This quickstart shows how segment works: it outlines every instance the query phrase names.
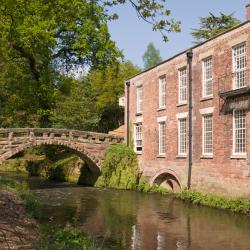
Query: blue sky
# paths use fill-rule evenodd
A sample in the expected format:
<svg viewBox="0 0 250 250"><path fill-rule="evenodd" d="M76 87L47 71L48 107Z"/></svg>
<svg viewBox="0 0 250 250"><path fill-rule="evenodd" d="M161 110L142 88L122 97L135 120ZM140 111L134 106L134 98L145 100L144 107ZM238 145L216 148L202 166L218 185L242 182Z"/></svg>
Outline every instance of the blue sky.
<svg viewBox="0 0 250 250"><path fill-rule="evenodd" d="M241 20L245 20L245 7L250 1L250 0L167 0L166 4L171 11L171 18L173 18L181 21L181 33L173 33L168 35L170 41L165 44L162 40L161 34L158 32L153 32L151 26L138 18L134 9L129 5L115 7L113 10L119 14L119 20L110 23L109 27L112 39L116 41L118 47L123 50L126 59L130 60L135 64L143 68L142 54L143 55L149 42L153 42L156 48L160 49L161 57L165 59L193 45L193 39L190 33L192 28L196 28L199 27L199 17L204 16L208 16L209 12L216 14L220 12L228 14L234 13L235 17Z"/></svg>

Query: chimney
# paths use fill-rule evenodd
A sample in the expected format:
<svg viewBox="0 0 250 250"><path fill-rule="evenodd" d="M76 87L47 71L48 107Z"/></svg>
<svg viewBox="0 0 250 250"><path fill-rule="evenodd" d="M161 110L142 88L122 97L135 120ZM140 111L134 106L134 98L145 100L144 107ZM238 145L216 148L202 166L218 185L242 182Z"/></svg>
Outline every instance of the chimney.
<svg viewBox="0 0 250 250"><path fill-rule="evenodd" d="M249 21L250 21L250 3L246 5L246 20Z"/></svg>

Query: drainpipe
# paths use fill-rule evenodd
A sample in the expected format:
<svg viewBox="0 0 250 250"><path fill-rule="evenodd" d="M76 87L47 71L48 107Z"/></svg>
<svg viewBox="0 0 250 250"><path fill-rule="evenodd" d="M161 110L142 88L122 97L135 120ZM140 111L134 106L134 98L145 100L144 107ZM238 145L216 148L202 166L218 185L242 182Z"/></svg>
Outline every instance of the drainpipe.
<svg viewBox="0 0 250 250"><path fill-rule="evenodd" d="M127 81L125 82L126 86L126 145L129 146L130 137L130 133L129 118L130 112L129 114L130 98L130 81Z"/></svg>
<svg viewBox="0 0 250 250"><path fill-rule="evenodd" d="M193 145L192 130L193 124L192 126L192 121L193 113L192 115L193 107L193 102L192 97L193 99L192 86L192 64L193 54L192 50L189 50L186 54L187 56L189 72L189 80L188 78L189 84L188 82L189 90L189 106L188 104L189 112L188 118L189 123L188 127L189 129L188 138L189 143L188 164L188 179L187 186L189 190L191 186L192 162L192 149Z"/></svg>

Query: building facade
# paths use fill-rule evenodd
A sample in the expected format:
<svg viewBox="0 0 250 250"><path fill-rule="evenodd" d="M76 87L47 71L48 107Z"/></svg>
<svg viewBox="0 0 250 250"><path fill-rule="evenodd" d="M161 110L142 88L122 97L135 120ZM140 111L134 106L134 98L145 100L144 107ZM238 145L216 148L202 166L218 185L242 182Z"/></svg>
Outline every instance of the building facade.
<svg viewBox="0 0 250 250"><path fill-rule="evenodd" d="M127 80L125 88L125 118L127 143L133 145L135 151L138 155L140 168L144 176L152 183L160 184L176 191L189 185L196 190L224 195L246 197L250 197L250 62L250 5L246 6L247 21L227 31L220 35L170 58L159 64Z"/></svg>

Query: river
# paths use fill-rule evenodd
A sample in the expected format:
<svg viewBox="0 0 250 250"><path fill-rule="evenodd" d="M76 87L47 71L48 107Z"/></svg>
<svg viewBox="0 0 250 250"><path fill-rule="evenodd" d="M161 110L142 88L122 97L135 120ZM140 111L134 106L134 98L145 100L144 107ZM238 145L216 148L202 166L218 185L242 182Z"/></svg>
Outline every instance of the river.
<svg viewBox="0 0 250 250"><path fill-rule="evenodd" d="M158 194L146 194L130 191L124 191L86 187L65 183L52 182L39 178L29 178L18 175L7 175L27 182L33 193L37 195L42 204L42 212L47 215L51 222L63 225L72 224L76 225L89 235L96 245L102 249L111 249L156 250L184 250L188 249L196 250L200 249L205 250L250 250L250 218L219 210L191 205L183 202L172 197Z"/></svg>

